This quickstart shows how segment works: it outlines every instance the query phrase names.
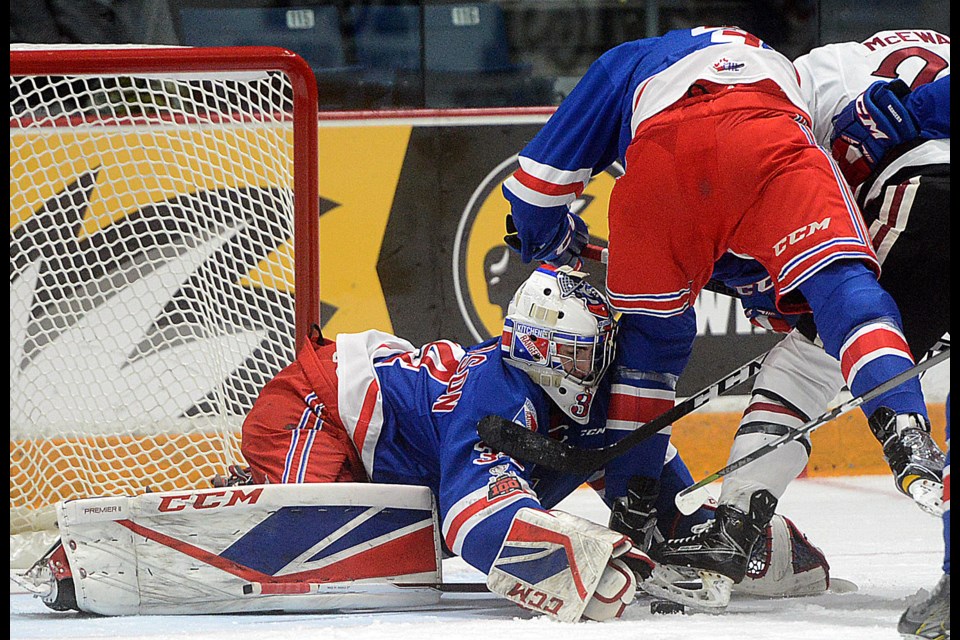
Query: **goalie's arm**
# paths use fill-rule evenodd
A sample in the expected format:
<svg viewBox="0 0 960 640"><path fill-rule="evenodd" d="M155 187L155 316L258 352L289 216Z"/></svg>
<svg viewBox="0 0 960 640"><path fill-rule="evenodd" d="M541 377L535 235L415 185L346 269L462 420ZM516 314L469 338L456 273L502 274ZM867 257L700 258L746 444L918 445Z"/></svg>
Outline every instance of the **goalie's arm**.
<svg viewBox="0 0 960 640"><path fill-rule="evenodd" d="M500 457L478 466L476 455L471 461L460 465L461 473L454 475L452 484L460 489L453 492L442 484L441 531L448 548L488 576L487 585L490 590L523 607L562 621L575 622L583 616L596 620L604 620L620 616L635 594L637 580L629 566L612 558L629 552L633 546L626 536L568 514L543 509L519 466L509 458Z"/></svg>
<svg viewBox="0 0 960 640"><path fill-rule="evenodd" d="M448 548L488 576L487 584L490 590L526 608L563 621L577 621L582 615L599 621L619 616L635 594L636 578L627 564L612 559L630 552L632 544L626 536L568 514L545 510L531 484L530 467L486 446L478 439L475 420L468 436L464 420L448 426L441 464L440 505L441 534ZM637 552L630 563L639 562L642 570L646 556Z"/></svg>

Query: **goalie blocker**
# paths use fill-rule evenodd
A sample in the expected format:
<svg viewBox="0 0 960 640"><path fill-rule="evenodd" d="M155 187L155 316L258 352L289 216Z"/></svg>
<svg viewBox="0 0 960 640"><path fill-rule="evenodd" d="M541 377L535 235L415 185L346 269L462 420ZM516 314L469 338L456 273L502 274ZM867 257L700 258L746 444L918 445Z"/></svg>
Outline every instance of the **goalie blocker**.
<svg viewBox="0 0 960 640"><path fill-rule="evenodd" d="M33 581L33 590L54 610L72 609L104 615L157 614L201 614L262 611L304 612L355 609L397 609L436 605L440 602L441 556L435 502L428 488L411 486L343 483L335 484L257 485L76 500L58 503L57 514L62 543L26 576Z"/></svg>
<svg viewBox="0 0 960 640"><path fill-rule="evenodd" d="M487 584L490 590L526 608L565 622L576 622L582 617L599 621L620 617L626 606L633 601L637 586L637 573L642 580L650 575L653 563L645 553L634 547L629 537L575 515L556 510L548 511L524 508L518 511L488 575Z"/></svg>

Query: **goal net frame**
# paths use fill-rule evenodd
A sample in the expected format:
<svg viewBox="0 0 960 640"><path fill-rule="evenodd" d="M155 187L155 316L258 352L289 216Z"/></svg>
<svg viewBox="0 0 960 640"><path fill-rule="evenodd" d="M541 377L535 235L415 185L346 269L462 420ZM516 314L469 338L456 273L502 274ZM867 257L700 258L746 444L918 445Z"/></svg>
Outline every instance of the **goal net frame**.
<svg viewBox="0 0 960 640"><path fill-rule="evenodd" d="M11 567L26 567L56 535L54 509L56 501L113 493L207 487L211 472L224 473L228 464L239 463L239 427L243 409L259 389L253 389L229 409L210 407L159 418L130 415L128 420L62 425L39 414L35 403L18 410L27 370L33 375L45 348L71 329L84 328L84 316L109 302L136 299L135 278L165 277L173 291L190 279L193 299L204 296L203 272L219 259L213 249L193 264L194 271L173 275L165 270L179 258L229 236L234 253L255 254L242 229L259 225L249 217L273 210L271 224L288 225L293 238L260 260L282 262L284 269L269 266L255 279L256 265L244 274L231 273L221 286L263 290L283 281L275 298L290 299L292 326L278 322L273 334L284 333L284 346L248 346L248 351L275 351L266 362L243 362L257 370L250 388L274 375L320 320L319 255L318 120L316 79L310 65L291 51L273 47L178 47L91 45L11 45L11 291L26 291L28 314L11 302ZM128 236L123 243L102 242L97 251L115 249L149 256L154 263L129 266L140 257L126 258L119 275L108 275L87 245L90 235L104 235L121 226L126 213L101 202L100 222L88 209L75 214L83 222L68 228L73 237L52 246L87 246L84 258L60 254L23 232L30 223L43 234L51 201L71 202L105 188L111 171L120 173L126 184L112 187L116 203L136 201L131 211L180 207L180 216L206 235L200 239L187 239L188 230L161 228L166 242L140 249ZM114 155L89 172L85 183L67 196L41 181L59 177L63 153L80 158L91 148ZM87 385L104 385L110 381L86 379L79 366L71 384L50 391L44 403L70 406ZM180 146L171 174L189 174L194 183L172 188L153 158ZM218 332L229 334L228 320L209 318L206 336L174 335L171 344L180 346L193 340L216 346ZM157 380L172 380L203 364L192 360L169 362L153 376ZM191 210L209 182L230 183L218 199ZM153 353L138 343L139 352L116 370L133 374ZM145 87L173 87L176 93L151 95L146 106L129 107ZM273 197L256 200L266 165L281 167L269 178ZM128 184L164 184L155 194L124 193ZM14 91L28 81L37 84L15 111ZM102 92L93 104L74 106L88 86ZM57 264L84 268L83 275L51 276ZM196 310L178 311L181 316L219 311L226 301L205 308L201 299ZM104 87L125 88L118 111ZM197 153L205 139L236 146ZM101 339L93 335L73 363L61 360L63 369L82 364L85 348ZM117 318L117 334L128 330L140 318ZM220 165L211 168L191 159L191 155L216 157ZM32 264L36 291L30 291L22 266ZM39 293L42 282L55 282L62 291ZM153 175L133 176L137 164L154 169ZM257 139L271 137L277 146L257 148ZM215 222L202 220L204 214L222 208ZM168 136L159 152L149 146L162 136ZM120 155L138 158L117 169ZM72 103L47 104L46 99L61 100L66 93ZM130 390L116 404L133 403ZM89 146L71 151L68 147L79 140ZM30 381L31 389L43 388L43 379ZM30 136L50 139L42 144L29 141ZM196 465L192 455L203 455L204 465ZM197 96L210 102L187 104ZM242 328L247 320L229 320ZM88 143L96 136L108 143ZM115 148L131 139L130 148ZM121 259L111 255L114 268ZM228 375L241 376L239 367Z"/></svg>

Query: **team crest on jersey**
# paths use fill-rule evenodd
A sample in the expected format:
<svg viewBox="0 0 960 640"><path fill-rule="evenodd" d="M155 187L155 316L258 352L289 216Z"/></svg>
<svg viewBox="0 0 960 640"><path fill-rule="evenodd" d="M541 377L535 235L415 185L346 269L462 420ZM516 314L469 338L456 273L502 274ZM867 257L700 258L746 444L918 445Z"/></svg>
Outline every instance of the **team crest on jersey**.
<svg viewBox="0 0 960 640"><path fill-rule="evenodd" d="M536 410L532 402L529 398L525 398L523 407L513 421L522 424L528 429L535 432L538 427L538 422Z"/></svg>
<svg viewBox="0 0 960 640"><path fill-rule="evenodd" d="M481 341L500 334L507 307L515 291L537 267L538 263L521 264L518 254L507 247L503 241L505 217L510 208L501 191L502 183L520 167L515 155L505 160L488 174L474 191L460 217L453 246L452 267L454 288L458 306L466 326L475 340ZM614 164L591 180L579 198L570 205L571 210L583 217L588 225L592 243L605 245L607 237L607 206L615 180L624 173L619 164ZM595 286L603 287L606 271L604 264L588 262L584 267Z"/></svg>
<svg viewBox="0 0 960 640"><path fill-rule="evenodd" d="M717 61L713 65L713 69L718 72L740 72L746 65L742 62L732 61L724 57Z"/></svg>

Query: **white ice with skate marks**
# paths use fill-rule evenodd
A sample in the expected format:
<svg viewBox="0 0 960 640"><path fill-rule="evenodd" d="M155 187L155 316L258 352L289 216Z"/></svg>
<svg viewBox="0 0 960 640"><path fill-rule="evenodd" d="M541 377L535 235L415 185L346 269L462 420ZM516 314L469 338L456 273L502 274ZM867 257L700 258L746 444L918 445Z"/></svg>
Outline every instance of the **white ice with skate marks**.
<svg viewBox="0 0 960 640"><path fill-rule="evenodd" d="M584 640L590 636L606 640L766 640L897 640L896 622L912 596L921 588L932 589L942 573L943 546L941 521L923 513L910 500L897 493L889 476L798 480L789 487L778 510L793 520L825 553L834 576L852 581L860 587L856 593L831 593L799 599L746 599L735 594L724 614L652 615L646 595L628 607L622 619L605 623L562 624L539 617L488 594L444 594L442 607L432 611L385 613L189 616L147 616L124 618L100 618L53 612L27 594L11 593L10 639L58 640L108 638L112 640L236 640L240 638L291 640L482 640L520 638L524 640ZM560 507L605 524L607 511L591 490L578 490ZM445 582L480 582L484 577L457 558L444 561Z"/></svg>

